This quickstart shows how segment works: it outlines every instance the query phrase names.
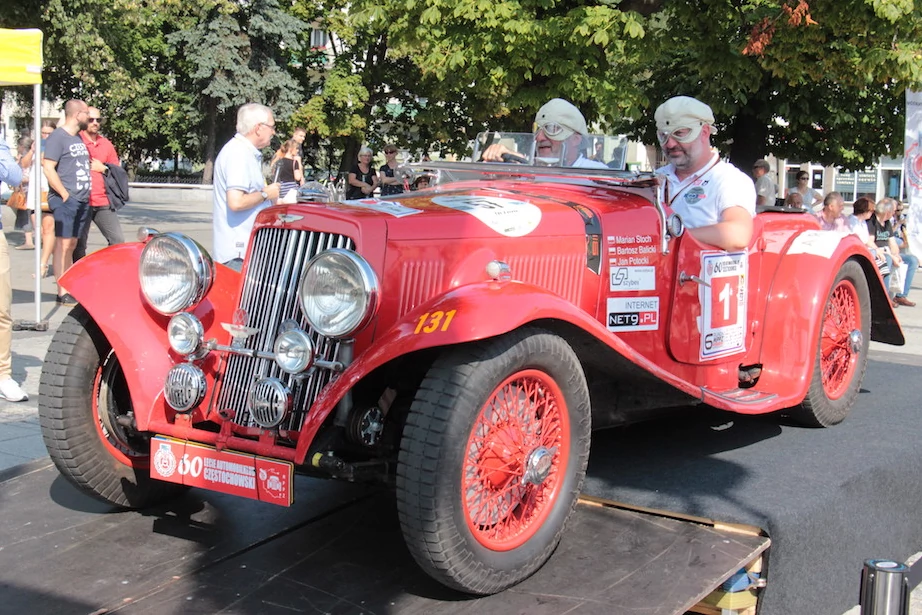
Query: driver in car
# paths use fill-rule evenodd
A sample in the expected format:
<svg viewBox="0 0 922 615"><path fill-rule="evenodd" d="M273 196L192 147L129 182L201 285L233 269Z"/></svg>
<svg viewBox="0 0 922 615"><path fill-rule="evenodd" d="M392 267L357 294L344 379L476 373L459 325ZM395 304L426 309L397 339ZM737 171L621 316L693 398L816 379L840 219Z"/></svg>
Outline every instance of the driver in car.
<svg viewBox="0 0 922 615"><path fill-rule="evenodd" d="M561 166L570 167L604 169L608 168L603 162L592 160L583 155L585 137L588 133L586 122L581 112L569 102L556 97L543 105L536 114L534 122L536 158L561 160ZM501 144L492 144L483 152L482 160L488 162L503 161L503 155L508 154L522 159L521 154Z"/></svg>

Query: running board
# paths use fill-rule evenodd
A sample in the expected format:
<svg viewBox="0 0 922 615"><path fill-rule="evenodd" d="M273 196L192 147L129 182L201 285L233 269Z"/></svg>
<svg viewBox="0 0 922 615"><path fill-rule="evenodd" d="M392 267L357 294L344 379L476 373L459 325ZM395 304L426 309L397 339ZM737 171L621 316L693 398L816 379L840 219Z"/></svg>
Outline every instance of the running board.
<svg viewBox="0 0 922 615"><path fill-rule="evenodd" d="M704 403L713 403L708 401L709 398L713 399L715 398L726 403L735 404L750 405L754 406L761 405L774 401L779 396L775 393L766 393L751 388L745 389L739 388L722 391L713 391L702 387L703 399Z"/></svg>

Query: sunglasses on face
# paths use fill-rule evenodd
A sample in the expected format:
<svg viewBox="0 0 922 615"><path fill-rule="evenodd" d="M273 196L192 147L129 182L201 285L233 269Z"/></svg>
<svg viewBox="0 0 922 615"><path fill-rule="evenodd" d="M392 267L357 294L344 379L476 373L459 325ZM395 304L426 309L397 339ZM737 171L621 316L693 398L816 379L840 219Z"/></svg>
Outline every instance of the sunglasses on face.
<svg viewBox="0 0 922 615"><path fill-rule="evenodd" d="M91 117L87 119L88 123L100 123L102 122L102 118L95 118Z"/></svg>
<svg viewBox="0 0 922 615"><path fill-rule="evenodd" d="M385 150L384 154L395 154L397 153L396 150Z"/></svg>

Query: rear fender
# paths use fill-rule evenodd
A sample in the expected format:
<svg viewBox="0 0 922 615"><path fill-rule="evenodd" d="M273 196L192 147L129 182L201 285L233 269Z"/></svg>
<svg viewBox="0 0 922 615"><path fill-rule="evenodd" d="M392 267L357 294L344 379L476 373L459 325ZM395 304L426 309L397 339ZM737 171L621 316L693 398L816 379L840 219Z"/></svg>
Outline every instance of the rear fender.
<svg viewBox="0 0 922 615"><path fill-rule="evenodd" d="M832 284L846 260L854 260L860 264L866 275L870 292L872 314L871 339L897 345L904 344L903 335L892 309L880 275L868 252L855 236L849 235L842 238L831 255L812 253L790 253L790 247L781 260L767 295L761 359L762 372L755 389L775 393L787 399L802 400L808 388L813 368L825 306Z"/></svg>
<svg viewBox="0 0 922 615"><path fill-rule="evenodd" d="M514 282L484 282L456 288L408 313L375 341L373 349L360 356L317 399L302 433L296 458L303 458L309 444L338 401L354 386L375 369L403 355L419 350L481 340L503 334L531 322L546 320L563 321L579 327L632 362L686 393L701 399L700 388L677 378L637 353L620 338L610 332L600 323L588 314L562 298L532 285Z"/></svg>
<svg viewBox="0 0 922 615"><path fill-rule="evenodd" d="M87 311L112 347L122 366L129 390L139 430L147 430L155 400L162 392L167 372L174 364L174 358L170 350L166 332L170 317L159 314L149 307L141 292L138 270L140 255L144 245L140 243L119 244L87 256L76 263L61 279L61 284L76 298L83 309ZM201 320L206 332L206 339L227 337L216 316L232 314L234 307L234 297L239 285L240 273L218 264L214 284L208 295L192 312Z"/></svg>

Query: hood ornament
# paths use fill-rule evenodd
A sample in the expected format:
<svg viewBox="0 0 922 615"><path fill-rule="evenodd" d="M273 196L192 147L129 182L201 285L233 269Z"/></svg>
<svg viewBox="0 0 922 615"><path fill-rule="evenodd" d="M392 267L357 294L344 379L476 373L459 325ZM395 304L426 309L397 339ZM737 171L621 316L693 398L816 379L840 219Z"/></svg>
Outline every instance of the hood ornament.
<svg viewBox="0 0 922 615"><path fill-rule="evenodd" d="M226 323L222 322L221 325L232 337L231 347L242 347L247 339L260 331L260 329L247 326L248 314L243 308L239 308L233 313L233 323Z"/></svg>
<svg viewBox="0 0 922 615"><path fill-rule="evenodd" d="M303 219L303 216L299 215L292 214L286 213L277 213L277 219L282 223L286 224L294 222Z"/></svg>

